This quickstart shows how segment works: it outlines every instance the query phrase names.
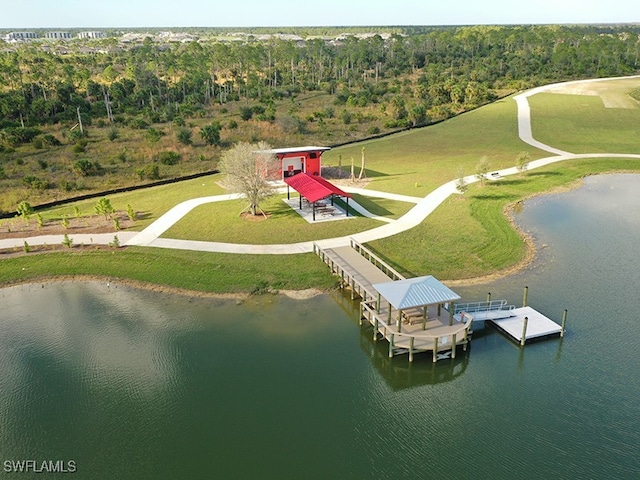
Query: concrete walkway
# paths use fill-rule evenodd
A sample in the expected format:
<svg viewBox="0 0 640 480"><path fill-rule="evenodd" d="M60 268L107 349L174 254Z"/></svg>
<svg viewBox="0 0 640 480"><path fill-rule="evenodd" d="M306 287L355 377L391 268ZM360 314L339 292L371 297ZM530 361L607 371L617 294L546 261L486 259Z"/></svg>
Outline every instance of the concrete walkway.
<svg viewBox="0 0 640 480"><path fill-rule="evenodd" d="M197 241L159 238L164 232L194 208L205 203L224 201L241 198L240 194L231 194L192 199L175 206L141 232L119 232L112 234L80 235L69 235L75 244L107 244L113 241L113 236L117 234L121 244L187 250L228 253L261 254L292 254L313 252L313 242L260 245ZM423 198L407 196L346 186L340 187L347 192L367 196L407 202L416 204L406 214L394 221L378 218L389 223L354 235L321 240L314 242L323 248L331 248L349 245L351 237L361 243L365 243L398 234L419 225L443 202L452 194L457 194L456 179L441 186ZM531 124L531 114L528 98L533 95L554 89L560 86L640 77L640 76L607 78L552 84L533 89L513 97L517 104L518 133L521 140L530 145L555 155L529 162L528 171L554 163L579 158L631 158L640 159L640 154L574 154L545 144L534 139ZM0 240L0 248L22 247L25 240L31 245L60 244L64 238L60 236L52 236ZM515 166L495 172L500 177L512 175L519 173ZM359 212L372 218L376 218L355 202ZM478 181L475 175L464 178L468 184Z"/></svg>

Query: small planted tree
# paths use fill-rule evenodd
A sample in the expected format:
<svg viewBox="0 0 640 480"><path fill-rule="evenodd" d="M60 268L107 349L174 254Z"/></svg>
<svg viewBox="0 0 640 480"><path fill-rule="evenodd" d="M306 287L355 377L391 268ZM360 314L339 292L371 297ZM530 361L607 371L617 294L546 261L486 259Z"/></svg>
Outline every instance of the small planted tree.
<svg viewBox="0 0 640 480"><path fill-rule="evenodd" d="M458 173L458 178L456 182L456 188L459 193L463 195L468 191L469 186L465 178L464 172L462 168L459 168Z"/></svg>
<svg viewBox="0 0 640 480"><path fill-rule="evenodd" d="M99 215L104 215L105 219L110 219L115 210L111 204L109 199L103 196L94 207L95 212Z"/></svg>
<svg viewBox="0 0 640 480"><path fill-rule="evenodd" d="M490 165L488 160L486 156L483 156L480 160L476 166L476 176L480 182L481 185L484 186L488 173L490 169Z"/></svg>
<svg viewBox="0 0 640 480"><path fill-rule="evenodd" d="M44 225L44 220L41 214L37 212L36 216L37 226L38 230L42 228Z"/></svg>
<svg viewBox="0 0 640 480"><path fill-rule="evenodd" d="M117 235L115 235L112 242L109 243L109 247L110 246L113 248L118 248L121 246L120 243L119 239Z"/></svg>
<svg viewBox="0 0 640 480"><path fill-rule="evenodd" d="M269 173L278 170L280 163L276 156L268 151L272 148L263 141L256 144L241 142L224 152L219 167L220 171L226 175L227 188L245 195L249 203L247 208L254 217L259 211L264 214L259 204L276 192L269 180Z"/></svg>
<svg viewBox="0 0 640 480"><path fill-rule="evenodd" d="M28 253L31 252L31 247L26 240L25 240L23 244L23 249L24 253Z"/></svg>
<svg viewBox="0 0 640 480"><path fill-rule="evenodd" d="M135 211L130 204L127 204L126 209L127 207L127 214L128 218L132 221L135 221L137 216Z"/></svg>
<svg viewBox="0 0 640 480"><path fill-rule="evenodd" d="M112 221L113 219L114 230L118 231L121 229L119 220L117 217L113 217Z"/></svg>
<svg viewBox="0 0 640 480"><path fill-rule="evenodd" d="M63 215L63 217L61 221L61 225L66 229L68 229L70 224L68 219L67 215Z"/></svg>
<svg viewBox="0 0 640 480"><path fill-rule="evenodd" d="M521 177L524 173L528 168L529 163L530 159L530 155L527 151L523 151L518 154L518 155L516 159L516 167L520 173Z"/></svg>
<svg viewBox="0 0 640 480"><path fill-rule="evenodd" d="M73 244L73 240L65 233L63 238L62 245L63 245L68 248L71 248Z"/></svg>
<svg viewBox="0 0 640 480"><path fill-rule="evenodd" d="M32 206L31 206L29 202L25 201L21 201L17 207L16 211L18 215L22 218L25 223L28 224L30 216L32 215L34 211Z"/></svg>

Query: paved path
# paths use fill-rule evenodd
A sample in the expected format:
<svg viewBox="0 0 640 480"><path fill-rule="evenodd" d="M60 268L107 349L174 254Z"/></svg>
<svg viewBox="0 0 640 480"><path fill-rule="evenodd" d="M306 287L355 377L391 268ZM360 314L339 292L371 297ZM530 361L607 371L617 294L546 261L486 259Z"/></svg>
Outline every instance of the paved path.
<svg viewBox="0 0 640 480"><path fill-rule="evenodd" d="M213 252L255 254L292 254L313 252L313 242L262 245L182 240L159 238L164 232L195 207L203 204L241 198L238 194L196 198L182 203L174 207L139 233L133 232L116 232L121 244ZM350 193L356 193L368 196L415 203L414 207L398 219L381 226L349 236L320 240L314 242L323 248L331 248L349 245L351 237L361 243L365 243L394 235L413 228L421 223L443 202L451 195L457 193L456 179L441 186L423 198L407 196L346 186L341 188ZM544 144L533 137L531 122L531 113L527 97L566 85L633 78L640 78L640 76L585 80L547 85L524 92L514 97L517 104L518 133L521 141L554 155L529 162L528 170L539 168L553 163L580 158L640 158L638 154L575 154ZM23 239L10 239L0 240L0 248L22 247L25 240L31 245L58 244L62 242L63 236L48 236ZM75 244L107 244L113 241L114 234L102 234L88 235L69 235ZM500 176L514 175L520 172L514 167L495 172ZM375 217L356 203L358 211L371 218ZM473 183L479 180L474 176L465 177L466 183Z"/></svg>

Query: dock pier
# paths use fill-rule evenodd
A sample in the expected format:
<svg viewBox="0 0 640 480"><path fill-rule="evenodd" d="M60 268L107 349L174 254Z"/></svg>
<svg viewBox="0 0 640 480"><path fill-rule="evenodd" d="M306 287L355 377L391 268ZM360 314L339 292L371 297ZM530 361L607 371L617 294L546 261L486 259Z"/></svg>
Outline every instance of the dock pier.
<svg viewBox="0 0 640 480"><path fill-rule="evenodd" d="M454 301L461 298L432 276L407 279L364 246L353 240L348 246L324 249L314 244L314 251L341 281L341 287L350 288L352 300L358 295L362 300L360 310L360 325L366 322L373 326L373 340L383 339L389 342L388 356L408 354L409 362L413 362L415 353L432 352L433 363L444 358L455 358L457 348L461 346L465 352L470 339L472 316L454 312Z"/></svg>

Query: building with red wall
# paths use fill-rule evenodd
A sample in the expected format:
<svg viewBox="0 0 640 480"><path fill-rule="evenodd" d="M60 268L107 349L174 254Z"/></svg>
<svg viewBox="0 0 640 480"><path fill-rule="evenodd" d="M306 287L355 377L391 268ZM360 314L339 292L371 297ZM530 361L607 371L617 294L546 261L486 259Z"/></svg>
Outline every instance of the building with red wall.
<svg viewBox="0 0 640 480"><path fill-rule="evenodd" d="M281 160L281 179L287 178L299 173L306 173L313 176L321 176L321 157L322 153L330 149L330 147L307 146L303 147L282 148L269 150L266 152L274 155Z"/></svg>

